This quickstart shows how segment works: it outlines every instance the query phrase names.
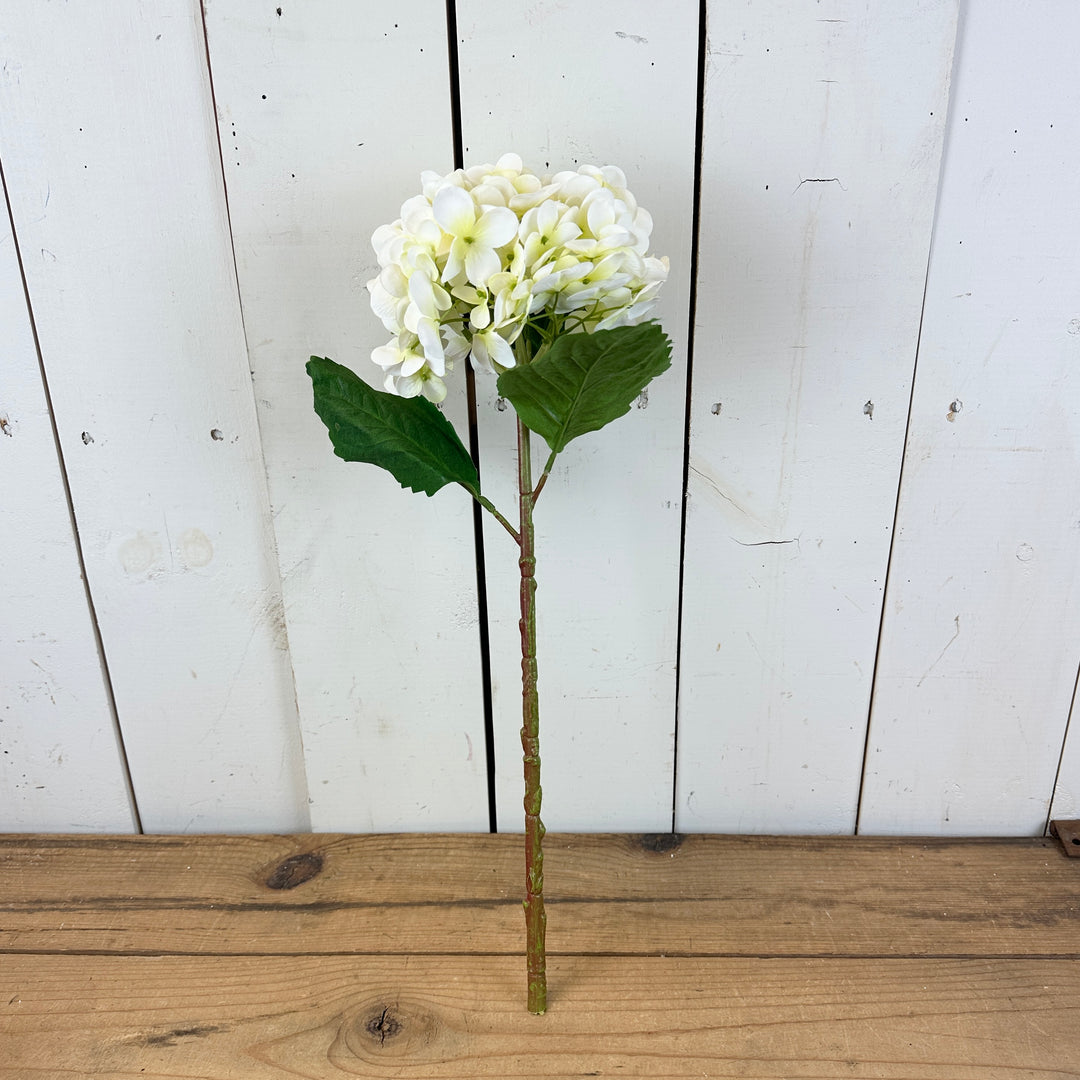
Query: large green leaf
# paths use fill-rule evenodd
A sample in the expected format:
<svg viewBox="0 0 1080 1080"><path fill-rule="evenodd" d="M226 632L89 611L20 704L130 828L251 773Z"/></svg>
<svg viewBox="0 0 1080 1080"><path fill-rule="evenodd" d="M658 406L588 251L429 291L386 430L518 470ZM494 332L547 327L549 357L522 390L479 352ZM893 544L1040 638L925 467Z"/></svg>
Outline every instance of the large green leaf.
<svg viewBox="0 0 1080 1080"><path fill-rule="evenodd" d="M389 470L402 486L430 496L449 483L457 482L478 495L480 480L472 460L453 427L432 403L421 397L405 398L373 389L349 369L329 359L312 357L306 366L313 383L315 410L327 427L336 454L345 460L368 462Z"/></svg>
<svg viewBox="0 0 1080 1080"><path fill-rule="evenodd" d="M509 400L527 427L543 436L553 453L560 453L573 438L598 429L628 412L633 402L650 380L670 367L671 343L657 322L594 332L559 336L548 351L532 362L505 371L498 377L498 392Z"/></svg>

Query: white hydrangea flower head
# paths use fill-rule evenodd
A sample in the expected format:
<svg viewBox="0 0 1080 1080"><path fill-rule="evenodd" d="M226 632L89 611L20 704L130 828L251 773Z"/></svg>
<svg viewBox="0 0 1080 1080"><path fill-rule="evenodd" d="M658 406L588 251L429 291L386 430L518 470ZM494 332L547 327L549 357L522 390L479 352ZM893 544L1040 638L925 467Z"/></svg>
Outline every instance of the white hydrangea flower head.
<svg viewBox="0 0 1080 1080"><path fill-rule="evenodd" d="M627 188L624 172L615 166L585 166L543 177L527 169L517 154L505 154L494 164L477 165L442 175L428 170L421 174L421 193L403 203L399 220L377 228L371 240L381 272L367 283L372 309L393 338L373 351L372 360L383 368L385 388L402 396L422 395L437 403L446 396L445 376L467 356L475 369L495 374L516 365L515 347L527 330L524 348L547 346L560 334L603 330L642 322L652 313L658 291L668 275L668 260L647 254L653 221Z"/></svg>

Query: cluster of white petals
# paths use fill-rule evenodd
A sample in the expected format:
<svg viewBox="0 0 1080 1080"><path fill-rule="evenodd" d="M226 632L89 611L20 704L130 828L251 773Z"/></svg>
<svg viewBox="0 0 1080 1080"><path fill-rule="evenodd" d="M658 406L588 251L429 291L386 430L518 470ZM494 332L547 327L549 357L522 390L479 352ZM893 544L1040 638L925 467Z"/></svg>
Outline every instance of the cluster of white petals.
<svg viewBox="0 0 1080 1080"><path fill-rule="evenodd" d="M647 255L652 219L627 189L624 173L614 166L588 166L543 178L524 168L518 155L506 154L497 161L444 175L422 173L422 193L403 203L400 219L375 231L372 241L381 271L368 285L372 308L393 336L388 343L373 350L372 359L385 370L385 388L407 398L421 394L436 403L446 397L445 377L457 361L469 355L475 368L496 373L516 365L514 345L529 327L534 341L549 343L558 334L599 330L639 323L649 316L668 271L668 260Z"/></svg>

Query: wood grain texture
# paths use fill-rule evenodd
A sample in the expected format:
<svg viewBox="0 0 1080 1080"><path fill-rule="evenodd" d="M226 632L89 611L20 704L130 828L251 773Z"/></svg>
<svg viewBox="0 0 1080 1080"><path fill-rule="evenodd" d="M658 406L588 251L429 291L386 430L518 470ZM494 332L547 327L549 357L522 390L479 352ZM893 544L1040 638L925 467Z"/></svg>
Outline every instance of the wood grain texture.
<svg viewBox="0 0 1080 1080"><path fill-rule="evenodd" d="M1080 9L1070 3L973 6L965 17L939 205L875 693L860 828L872 833L1039 834L1045 829L1080 660L1080 593L1072 585L1080 571L1080 209L1075 194L1080 162L1080 90L1071 43L1080 33ZM1080 784L1074 726L1054 815L1072 817Z"/></svg>
<svg viewBox="0 0 1080 1080"><path fill-rule="evenodd" d="M1080 956L1080 866L1050 840L972 843L800 838L604 837L549 834L547 841L548 948L553 954L594 952L647 954L927 956ZM175 839L147 837L110 842L67 838L0 838L0 949L46 952L262 953L517 952L521 949L521 841L513 836L320 836ZM138 868L138 896L133 898L131 875Z"/></svg>
<svg viewBox="0 0 1080 1080"><path fill-rule="evenodd" d="M0 57L0 151L83 550L143 824L154 831L306 828L309 819L259 437L245 355L199 8L187 0L165 0L151 5L7 5ZM71 708L64 742L86 739L81 712Z"/></svg>
<svg viewBox="0 0 1080 1080"><path fill-rule="evenodd" d="M312 405L312 389L304 368L309 355L330 356L381 389L381 372L369 356L389 335L370 309L365 283L379 271L369 240L377 226L397 219L402 202L420 191L420 171L453 168L445 16L443 0L406 4L320 2L282 6L248 0L207 5L207 27L238 271L276 529L314 827L321 830L486 829L489 821L471 499L456 486L429 499L404 490L382 469L338 460ZM443 407L467 442L463 377Z"/></svg>
<svg viewBox="0 0 1080 1080"><path fill-rule="evenodd" d="M902 1080L1063 1080L1074 1075L1080 1055L1080 968L1072 961L737 959L572 957L552 961L549 1012L541 1019L528 1014L519 1000L518 958L400 957L376 958L133 958L129 957L7 957L0 975L1 1078L11 1080L64 1076L268 1080L395 1076L401 1078L625 1076L803 1078L845 1077Z"/></svg>
<svg viewBox="0 0 1080 1080"><path fill-rule="evenodd" d="M651 384L635 408L608 428L575 441L559 457L536 510L538 654L546 825L561 830L670 829L674 765L675 682L688 307L693 213L698 3L629 2L568 5L517 0L461 0L457 3L462 125L466 165L496 160L504 151L516 151L537 173L552 172L588 164L621 166L636 198L653 216L652 251L671 259L671 273L655 313L674 343L672 369ZM486 522L486 569L489 595L499 828L521 830L521 702L516 553L499 527ZM515 505L515 415L483 375L476 380L484 489L504 513ZM542 439L534 438L537 477L548 455Z"/></svg>
<svg viewBox="0 0 1080 1080"><path fill-rule="evenodd" d="M81 574L74 533L6 204L0 203L0 506L0 686L0 827L4 830L133 831L134 823L111 706Z"/></svg>
<svg viewBox="0 0 1080 1080"><path fill-rule="evenodd" d="M1061 1080L1075 1075L1080 1053L1080 918L1076 906L1079 865L1049 842L688 837L675 847L671 837L552 836L552 881L564 891L593 896L602 918L580 918L585 909L553 894L552 925L577 925L576 949L551 956L549 1013L540 1019L525 1012L521 933L511 943L489 901L503 898L497 878L521 842L508 836L306 836L259 837L0 838L0 919L20 910L36 919L40 948L20 950L5 934L0 951L0 1079L49 1080L66 1076L166 1080L317 1080L341 1077L569 1077L594 1075L909 1080ZM744 919L726 908L698 908L694 940L683 955L610 955L605 926L619 928L627 901L641 904L641 919L620 929L625 940L664 920L671 905L706 895L737 895L747 902ZM123 943L112 956L55 935L56 926L92 915L98 928L136 924L139 912L158 926L150 950ZM191 946L161 902L199 896L214 924L197 951L169 956L171 945ZM489 906L471 938L460 928L452 948L422 954L442 933L435 925L469 896ZM429 899L446 900L449 908L427 908L410 938L396 936L394 908L421 908ZM336 925L337 945L326 932L334 904L367 897L385 906L348 909L355 930ZM925 954L888 955L903 939L906 917ZM269 905L291 920L291 939L260 921ZM724 937L749 947L743 955L706 955ZM245 934L265 952L229 955ZM967 935L973 924L993 929L976 949ZM1050 929L1068 952L1043 954ZM873 929L880 952L859 956ZM318 854L325 860L317 874L303 858ZM31 913L27 897L54 898ZM266 881L282 886L268 906ZM828 920L814 909L829 894ZM770 939L770 954L750 951Z"/></svg>
<svg viewBox="0 0 1080 1080"><path fill-rule="evenodd" d="M778 13L774 5L710 4L702 154L700 252L692 397L680 687L679 754L675 828L685 831L851 832L855 826L869 699L933 216L957 7L955 0L899 5L830 0Z"/></svg>

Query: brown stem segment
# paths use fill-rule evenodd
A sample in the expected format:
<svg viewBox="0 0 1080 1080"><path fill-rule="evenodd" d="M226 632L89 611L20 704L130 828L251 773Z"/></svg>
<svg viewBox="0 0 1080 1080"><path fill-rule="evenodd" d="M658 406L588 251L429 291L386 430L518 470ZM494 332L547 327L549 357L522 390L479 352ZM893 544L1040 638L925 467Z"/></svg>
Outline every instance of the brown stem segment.
<svg viewBox="0 0 1080 1080"><path fill-rule="evenodd" d="M525 788L526 893L524 903L527 945L528 1009L533 1014L545 1013L547 994L545 941L546 919L543 897L543 864L542 841L545 830L540 818L542 794L540 782L539 721L536 648L535 569L535 541L532 512L534 499L528 430L518 418L520 587L523 712L522 741Z"/></svg>

